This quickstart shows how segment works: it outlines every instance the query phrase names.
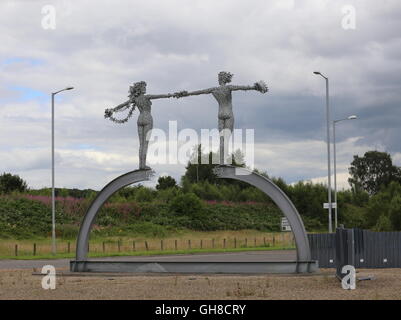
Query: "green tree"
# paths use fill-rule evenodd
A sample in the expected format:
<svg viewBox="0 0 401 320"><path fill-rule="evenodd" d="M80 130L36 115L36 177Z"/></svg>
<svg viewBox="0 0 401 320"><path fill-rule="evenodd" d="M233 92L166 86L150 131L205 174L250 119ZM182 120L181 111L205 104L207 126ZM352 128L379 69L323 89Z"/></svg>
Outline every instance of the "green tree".
<svg viewBox="0 0 401 320"><path fill-rule="evenodd" d="M362 158L357 155L355 155L350 167L349 172L351 176L348 180L351 186L354 190L363 189L371 195L373 195L379 192L381 188L388 186L393 181L401 181L401 169L393 165L390 154L385 152L373 151L367 151Z"/></svg>
<svg viewBox="0 0 401 320"><path fill-rule="evenodd" d="M171 201L170 206L170 210L180 215L185 215L190 216L199 213L203 207L203 204L199 197L197 196L193 193L189 192L190 193L179 194Z"/></svg>
<svg viewBox="0 0 401 320"><path fill-rule="evenodd" d="M202 152L202 146L199 144L194 150L186 167L186 171L183 177L188 182L192 183L196 183L202 181L207 181L211 183L215 183L217 179L216 175L213 173L213 169L217 166L218 159L216 154L212 152L208 154Z"/></svg>
<svg viewBox="0 0 401 320"><path fill-rule="evenodd" d="M28 189L27 184L24 180L17 175L13 175L10 173L3 173L0 177L0 193L4 193L7 194L15 191L19 192L23 192L27 190Z"/></svg>
<svg viewBox="0 0 401 320"><path fill-rule="evenodd" d="M176 180L173 177L169 176L162 176L158 178L158 184L156 185L156 189L159 190L163 190L175 187L177 186Z"/></svg>
<svg viewBox="0 0 401 320"><path fill-rule="evenodd" d="M393 230L401 231L401 193L393 198L390 204L389 215L389 216Z"/></svg>
<svg viewBox="0 0 401 320"><path fill-rule="evenodd" d="M374 231L391 231L392 229L391 221L390 220L388 216L384 214L381 214L374 228L373 227Z"/></svg>
<svg viewBox="0 0 401 320"><path fill-rule="evenodd" d="M387 224L390 223L390 227L394 230L398 230L399 228L400 219L401 211L400 207L401 189L401 185L396 182L391 182L389 186L376 194L370 198L367 208L366 217L366 227L371 228L382 231L388 231ZM379 228L379 226L386 226L386 228L383 227Z"/></svg>

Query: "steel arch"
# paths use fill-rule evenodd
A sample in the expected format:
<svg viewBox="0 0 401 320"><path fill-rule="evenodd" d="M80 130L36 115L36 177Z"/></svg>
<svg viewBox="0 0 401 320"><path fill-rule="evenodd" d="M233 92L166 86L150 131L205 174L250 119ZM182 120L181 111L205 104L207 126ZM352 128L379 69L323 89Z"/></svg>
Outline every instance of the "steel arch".
<svg viewBox="0 0 401 320"><path fill-rule="evenodd" d="M259 174L255 173L243 168L225 165L222 165L215 168L214 171L218 178L227 178L242 181L250 184L261 190L271 198L281 210L288 220L291 226L295 238L297 250L297 261L311 261L311 255L308 238L306 232L302 219L293 203L283 191L269 179Z"/></svg>
<svg viewBox="0 0 401 320"><path fill-rule="evenodd" d="M122 175L113 180L104 187L98 194L88 209L81 224L77 240L76 253L76 261L82 261L87 260L89 236L92 226L99 210L109 197L122 188L131 184L149 180L154 172L150 169L145 170L136 170Z"/></svg>

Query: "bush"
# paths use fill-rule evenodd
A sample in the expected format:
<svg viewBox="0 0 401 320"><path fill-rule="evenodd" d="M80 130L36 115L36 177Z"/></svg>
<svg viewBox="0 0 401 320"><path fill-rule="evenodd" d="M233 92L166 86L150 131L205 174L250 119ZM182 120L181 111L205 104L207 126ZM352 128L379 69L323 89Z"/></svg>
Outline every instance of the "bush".
<svg viewBox="0 0 401 320"><path fill-rule="evenodd" d="M8 194L14 192L23 192L27 190L27 183L17 175L13 175L9 173L3 173L0 177L0 194Z"/></svg>
<svg viewBox="0 0 401 320"><path fill-rule="evenodd" d="M197 196L193 193L183 193L185 194L180 194L178 195L171 201L170 206L170 210L180 215L193 215L198 213L202 210L203 206L203 204L199 197Z"/></svg>
<svg viewBox="0 0 401 320"><path fill-rule="evenodd" d="M169 176L164 176L159 177L157 186L156 184L156 189L159 190L163 190L176 187L177 185L176 181L173 177Z"/></svg>

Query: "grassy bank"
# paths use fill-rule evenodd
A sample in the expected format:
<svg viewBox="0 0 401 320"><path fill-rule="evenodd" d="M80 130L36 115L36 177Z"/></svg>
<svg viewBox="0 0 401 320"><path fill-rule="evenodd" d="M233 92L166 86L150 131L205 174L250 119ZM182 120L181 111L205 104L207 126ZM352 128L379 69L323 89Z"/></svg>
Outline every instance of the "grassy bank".
<svg viewBox="0 0 401 320"><path fill-rule="evenodd" d="M91 257L114 256L168 254L177 254L205 252L219 252L249 250L285 249L294 247L293 233L268 233L255 230L240 230L238 231L220 231L206 232L182 231L165 238L157 238L145 236L139 236L131 237L127 236L117 237L94 237L89 244L89 253ZM51 253L51 238L37 238L22 240L6 239L0 240L0 259L42 259L55 258ZM58 239L57 244L57 258L73 258L76 244L75 240L62 239Z"/></svg>

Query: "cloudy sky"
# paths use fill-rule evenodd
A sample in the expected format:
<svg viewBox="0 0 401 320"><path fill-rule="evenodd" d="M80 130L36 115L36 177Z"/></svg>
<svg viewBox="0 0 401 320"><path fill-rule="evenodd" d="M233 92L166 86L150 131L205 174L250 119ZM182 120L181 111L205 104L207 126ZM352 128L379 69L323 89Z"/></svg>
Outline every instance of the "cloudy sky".
<svg viewBox="0 0 401 320"><path fill-rule="evenodd" d="M138 167L138 141L136 127L137 112L128 123L120 125L104 119L104 110L126 100L129 85L136 81L145 80L148 84L148 93L155 94L207 88L217 85L217 73L223 69L234 73L233 84L252 84L261 78L267 82L270 92L263 95L254 91L233 93L235 128L255 129L255 167L266 171L272 176L281 176L289 183L301 180L326 181L327 170L325 102L325 84L323 79L311 73L317 69L330 78L332 119L344 118L352 114L358 115L358 120L341 122L337 127L338 177L340 187L347 187L347 169L355 154L361 155L371 149L390 152L396 165L401 165L401 142L400 135L401 113L401 3L396 0L371 1L261 0L240 1L234 0L166 0L162 1L116 0L47 1L35 0L1 0L0 9L0 171L20 174L32 188L51 186L51 114L50 93L71 85L76 89L56 95L56 183L57 187L100 188L114 177ZM152 108L155 128L167 130L169 120L177 121L178 129L191 128L199 132L203 128L215 128L217 124L217 103L210 95L179 99L154 100ZM170 174L178 179L185 172L182 164L152 164L157 174ZM49 28L49 8L50 4L55 11L55 28Z"/></svg>

